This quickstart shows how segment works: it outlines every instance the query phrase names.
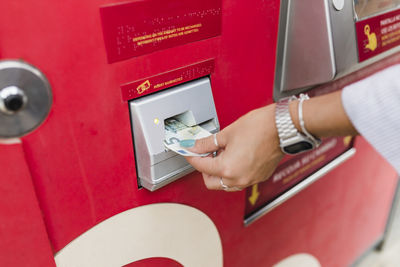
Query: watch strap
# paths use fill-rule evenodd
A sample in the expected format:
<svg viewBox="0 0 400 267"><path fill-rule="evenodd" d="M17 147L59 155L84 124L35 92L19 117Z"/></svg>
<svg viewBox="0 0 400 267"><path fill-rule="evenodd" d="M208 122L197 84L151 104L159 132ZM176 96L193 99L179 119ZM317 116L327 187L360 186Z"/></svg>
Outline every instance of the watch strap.
<svg viewBox="0 0 400 267"><path fill-rule="evenodd" d="M276 121L276 126L278 133L279 139L282 141L290 138L295 136L299 133L294 124L291 118L289 110L289 103L294 100L298 98L295 97L287 97L277 102L276 107L275 113Z"/></svg>

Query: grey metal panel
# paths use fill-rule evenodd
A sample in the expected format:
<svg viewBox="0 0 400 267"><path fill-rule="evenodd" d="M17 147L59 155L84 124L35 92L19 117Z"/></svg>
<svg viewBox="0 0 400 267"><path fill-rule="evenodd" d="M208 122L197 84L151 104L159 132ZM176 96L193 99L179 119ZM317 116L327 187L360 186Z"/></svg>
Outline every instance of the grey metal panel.
<svg viewBox="0 0 400 267"><path fill-rule="evenodd" d="M337 79L360 69L380 60L392 54L400 51L400 46L391 49L360 63L358 59L358 53L356 32L355 27L356 17L355 17L353 1L345 1L345 7L339 12L332 7L330 8L332 32L333 36L333 44L335 56L337 73L334 79Z"/></svg>
<svg viewBox="0 0 400 267"><path fill-rule="evenodd" d="M334 8L333 5L330 5L331 26L333 38L332 40L334 49L336 65L336 71L338 76L345 74L349 69L349 67L356 65L358 62L358 55L357 42L355 28L355 23L353 7L353 1L344 1L344 7L339 11Z"/></svg>
<svg viewBox="0 0 400 267"><path fill-rule="evenodd" d="M358 59L357 40L355 29L354 1L350 0L345 0L343 8L339 9L335 8L332 0L315 1L309 0L281 0L276 66L274 88L274 96L275 100L305 91L314 86L337 79L382 59L392 54L400 51L400 45L365 61L359 63Z"/></svg>
<svg viewBox="0 0 400 267"><path fill-rule="evenodd" d="M211 132L216 133L219 129L219 125L214 102L209 78L203 78L168 89L161 92L140 98L129 103L131 116L138 176L140 183L146 188L150 190L154 190L170 182L171 182L193 170L183 157L178 155L171 151L166 150L163 143L164 139L164 120L168 118L176 116L183 113L188 112L186 117L195 124L199 124ZM156 118L159 123L154 123Z"/></svg>
<svg viewBox="0 0 400 267"><path fill-rule="evenodd" d="M281 68L280 75L276 80L276 85L280 91L286 91L332 80L335 75L335 62L332 41L328 1L300 0L287 0L282 6L280 26L279 32L284 30L285 34L279 34L278 46L278 50L284 49L279 55L277 68Z"/></svg>

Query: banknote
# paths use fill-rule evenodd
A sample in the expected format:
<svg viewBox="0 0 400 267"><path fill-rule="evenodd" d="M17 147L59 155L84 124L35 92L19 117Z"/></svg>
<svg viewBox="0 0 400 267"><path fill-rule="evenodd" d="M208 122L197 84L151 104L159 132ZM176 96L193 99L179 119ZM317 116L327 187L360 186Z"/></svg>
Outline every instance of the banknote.
<svg viewBox="0 0 400 267"><path fill-rule="evenodd" d="M165 131L165 136L164 143L165 147L181 155L186 156L206 156L210 153L200 154L188 151L187 149L180 146L180 141L190 139L194 139L194 140L206 137L211 135L211 133L204 129L200 126L196 125L197 126L188 126L184 124L176 119L171 118L164 121Z"/></svg>

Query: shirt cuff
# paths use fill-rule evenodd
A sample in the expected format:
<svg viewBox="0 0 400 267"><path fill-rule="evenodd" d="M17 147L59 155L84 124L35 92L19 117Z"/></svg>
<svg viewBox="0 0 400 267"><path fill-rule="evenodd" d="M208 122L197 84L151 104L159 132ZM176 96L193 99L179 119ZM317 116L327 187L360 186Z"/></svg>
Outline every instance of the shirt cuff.
<svg viewBox="0 0 400 267"><path fill-rule="evenodd" d="M396 169L397 173L400 173L400 65L395 65L358 82L345 87L342 92L342 101L345 111L353 125L362 136Z"/></svg>

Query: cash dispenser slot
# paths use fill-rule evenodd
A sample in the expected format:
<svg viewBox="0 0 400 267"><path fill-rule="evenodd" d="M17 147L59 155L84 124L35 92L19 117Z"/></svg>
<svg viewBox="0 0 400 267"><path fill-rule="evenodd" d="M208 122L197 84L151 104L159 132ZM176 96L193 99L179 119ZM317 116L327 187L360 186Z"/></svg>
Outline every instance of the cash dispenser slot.
<svg viewBox="0 0 400 267"><path fill-rule="evenodd" d="M166 149L164 145L164 121L169 118L175 118L189 126L199 125L212 133L219 132L219 125L212 93L210 80L207 76L184 84L178 85L154 94L130 101L129 104L134 143L137 175L140 185L149 190L153 191L162 187L193 171L193 167L186 161L184 157Z"/></svg>

